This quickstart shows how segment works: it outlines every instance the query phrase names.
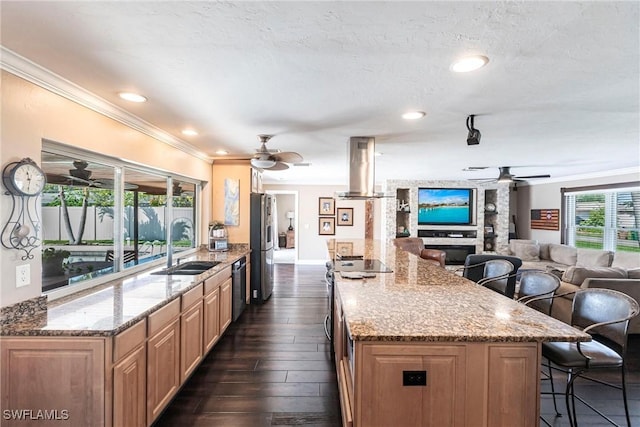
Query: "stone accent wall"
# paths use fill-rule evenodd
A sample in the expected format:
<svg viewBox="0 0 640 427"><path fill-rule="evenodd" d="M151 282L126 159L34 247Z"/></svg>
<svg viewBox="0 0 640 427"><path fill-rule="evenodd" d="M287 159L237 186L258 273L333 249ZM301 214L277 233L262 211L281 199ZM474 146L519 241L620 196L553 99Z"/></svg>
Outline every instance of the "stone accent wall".
<svg viewBox="0 0 640 427"><path fill-rule="evenodd" d="M441 230L476 230L476 238L423 237L425 244L441 245L476 245L476 253L485 253L484 240L485 224L491 222L494 226L495 239L493 252L504 252L508 246L509 224L509 184L480 184L474 181L418 180L389 180L385 182L384 192L394 196L383 201L383 227L385 239L396 239L399 216L408 222L407 227L411 237L417 237L418 229ZM474 212L475 224L471 226L458 225L418 226L418 189L423 187L436 188L474 188ZM487 191L495 191L496 214L485 216L485 195ZM407 195L410 211L398 214L397 210L398 204L395 196L399 190L403 195Z"/></svg>

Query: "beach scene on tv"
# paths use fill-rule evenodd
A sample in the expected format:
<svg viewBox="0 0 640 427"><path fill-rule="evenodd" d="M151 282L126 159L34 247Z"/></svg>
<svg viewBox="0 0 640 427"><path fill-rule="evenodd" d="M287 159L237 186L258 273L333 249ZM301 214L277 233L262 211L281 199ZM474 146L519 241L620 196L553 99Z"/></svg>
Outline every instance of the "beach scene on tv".
<svg viewBox="0 0 640 427"><path fill-rule="evenodd" d="M468 189L418 189L418 224L471 224L471 206L472 190Z"/></svg>

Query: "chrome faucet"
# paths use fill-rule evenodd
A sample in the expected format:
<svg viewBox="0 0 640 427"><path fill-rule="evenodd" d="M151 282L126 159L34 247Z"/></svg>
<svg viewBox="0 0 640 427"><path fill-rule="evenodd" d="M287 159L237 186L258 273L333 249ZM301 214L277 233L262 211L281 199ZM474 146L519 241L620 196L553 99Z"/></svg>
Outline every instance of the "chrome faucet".
<svg viewBox="0 0 640 427"><path fill-rule="evenodd" d="M172 231L174 225L178 222L185 222L190 224L192 232L195 234L194 226L193 221L189 218L183 217L173 219L169 226L170 227L169 232L169 238L167 244L167 268L171 268L173 263L173 235ZM181 260L179 257L177 260L177 265L179 265Z"/></svg>

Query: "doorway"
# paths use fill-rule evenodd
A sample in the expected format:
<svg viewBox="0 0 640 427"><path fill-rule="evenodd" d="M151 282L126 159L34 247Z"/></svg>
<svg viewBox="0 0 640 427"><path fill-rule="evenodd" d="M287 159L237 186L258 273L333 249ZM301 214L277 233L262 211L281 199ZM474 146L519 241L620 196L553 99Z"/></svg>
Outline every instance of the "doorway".
<svg viewBox="0 0 640 427"><path fill-rule="evenodd" d="M276 207L274 228L277 232L277 236L274 254L274 263L281 264L295 264L298 259L298 203L298 192L290 190L270 190L266 192L274 197Z"/></svg>

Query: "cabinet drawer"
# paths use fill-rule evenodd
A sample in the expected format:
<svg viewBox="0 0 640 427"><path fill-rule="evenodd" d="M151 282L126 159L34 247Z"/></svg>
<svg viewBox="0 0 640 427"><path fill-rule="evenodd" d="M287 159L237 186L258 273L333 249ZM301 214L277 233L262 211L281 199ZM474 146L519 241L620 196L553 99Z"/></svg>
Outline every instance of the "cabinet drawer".
<svg viewBox="0 0 640 427"><path fill-rule="evenodd" d="M150 336L159 331L168 324L180 314L181 303L181 299L178 298L148 316L148 335Z"/></svg>
<svg viewBox="0 0 640 427"><path fill-rule="evenodd" d="M182 311L184 311L190 307L195 303L202 299L203 293L203 284L201 283L194 288L186 292L182 296Z"/></svg>
<svg viewBox="0 0 640 427"><path fill-rule="evenodd" d="M115 364L117 362L131 351L142 343L143 343L146 337L146 319L144 319L114 337L113 358Z"/></svg>
<svg viewBox="0 0 640 427"><path fill-rule="evenodd" d="M231 268L230 266L205 280L204 285L204 294L207 295L222 284L223 282L231 276Z"/></svg>

